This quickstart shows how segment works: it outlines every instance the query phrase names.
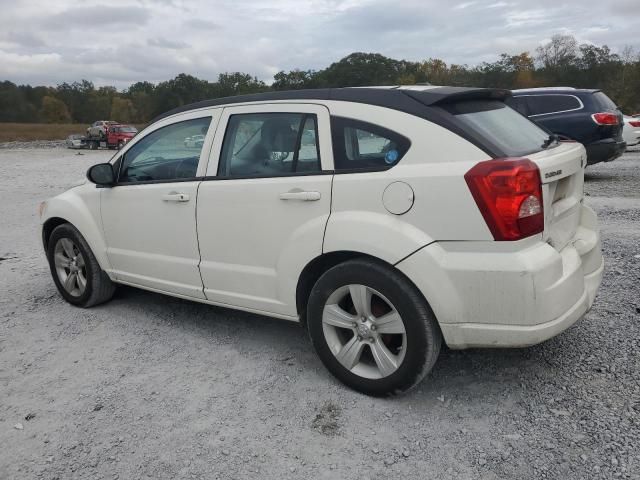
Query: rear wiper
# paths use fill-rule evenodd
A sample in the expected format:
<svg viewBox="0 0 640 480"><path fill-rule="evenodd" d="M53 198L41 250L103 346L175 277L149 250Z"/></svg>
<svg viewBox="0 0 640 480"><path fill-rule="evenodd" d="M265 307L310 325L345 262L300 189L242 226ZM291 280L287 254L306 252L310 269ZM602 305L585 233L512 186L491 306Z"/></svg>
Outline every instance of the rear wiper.
<svg viewBox="0 0 640 480"><path fill-rule="evenodd" d="M559 142L559 138L557 134L551 133L547 139L543 142L542 147L544 149L548 148L551 144L555 142Z"/></svg>

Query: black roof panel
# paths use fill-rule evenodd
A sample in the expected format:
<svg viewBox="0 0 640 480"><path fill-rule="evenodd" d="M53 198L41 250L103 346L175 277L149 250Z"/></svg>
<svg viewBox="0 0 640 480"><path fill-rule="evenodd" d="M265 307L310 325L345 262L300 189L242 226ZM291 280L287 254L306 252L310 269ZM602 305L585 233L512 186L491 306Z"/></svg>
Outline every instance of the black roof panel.
<svg viewBox="0 0 640 480"><path fill-rule="evenodd" d="M502 100L511 94L510 90L460 87L437 87L424 90L418 90L397 88L364 88L338 88L279 91L252 94L206 100L175 108L155 118L151 123L175 114L201 108L234 104L260 102L291 100L334 100L369 104L394 109L418 116L424 117L424 107L450 102L482 98L489 98Z"/></svg>

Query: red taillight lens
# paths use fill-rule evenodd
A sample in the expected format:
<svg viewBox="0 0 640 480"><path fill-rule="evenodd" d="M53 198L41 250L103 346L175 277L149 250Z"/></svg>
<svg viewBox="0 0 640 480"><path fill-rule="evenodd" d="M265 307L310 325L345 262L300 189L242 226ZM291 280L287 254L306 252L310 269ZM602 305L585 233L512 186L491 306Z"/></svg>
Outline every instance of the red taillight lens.
<svg viewBox="0 0 640 480"><path fill-rule="evenodd" d="M618 116L614 113L610 113L606 112L607 113L596 113L592 115L592 118L596 124L601 125L619 125L619 120Z"/></svg>
<svg viewBox="0 0 640 480"><path fill-rule="evenodd" d="M540 174L537 166L528 159L520 159L506 158L491 160L479 163L465 174L465 179L472 194L495 240L518 240L542 232L544 228L544 221L542 191Z"/></svg>
<svg viewBox="0 0 640 480"><path fill-rule="evenodd" d="M640 121L629 121L629 125L635 128L636 128L640 127Z"/></svg>

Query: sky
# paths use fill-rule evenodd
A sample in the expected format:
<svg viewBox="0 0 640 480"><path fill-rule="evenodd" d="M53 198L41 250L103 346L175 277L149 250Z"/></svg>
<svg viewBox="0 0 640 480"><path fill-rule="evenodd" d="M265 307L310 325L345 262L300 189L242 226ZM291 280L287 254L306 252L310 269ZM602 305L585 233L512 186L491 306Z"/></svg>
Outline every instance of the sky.
<svg viewBox="0 0 640 480"><path fill-rule="evenodd" d="M98 85L113 85L122 89L137 81L159 82L186 73L212 81L222 72L242 71L270 83L278 70L321 69L354 51L373 52L399 59L416 60L439 57L449 63L475 65L485 61L495 61L500 53L532 52L555 34L571 34L581 43L606 44L619 53L628 44L640 52L640 0L269 0L112 0L100 2L89 0L0 0L0 80L7 79L19 84L50 85L87 79Z"/></svg>

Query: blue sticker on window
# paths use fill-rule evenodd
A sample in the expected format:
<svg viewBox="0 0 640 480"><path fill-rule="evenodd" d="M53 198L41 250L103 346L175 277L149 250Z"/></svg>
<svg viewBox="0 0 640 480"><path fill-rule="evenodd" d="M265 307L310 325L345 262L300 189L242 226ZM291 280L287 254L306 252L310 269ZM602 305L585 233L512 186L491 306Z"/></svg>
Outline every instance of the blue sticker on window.
<svg viewBox="0 0 640 480"><path fill-rule="evenodd" d="M385 155L385 161L387 164L391 164L395 163L398 159L399 154L397 150L393 149L394 150L389 150Z"/></svg>

